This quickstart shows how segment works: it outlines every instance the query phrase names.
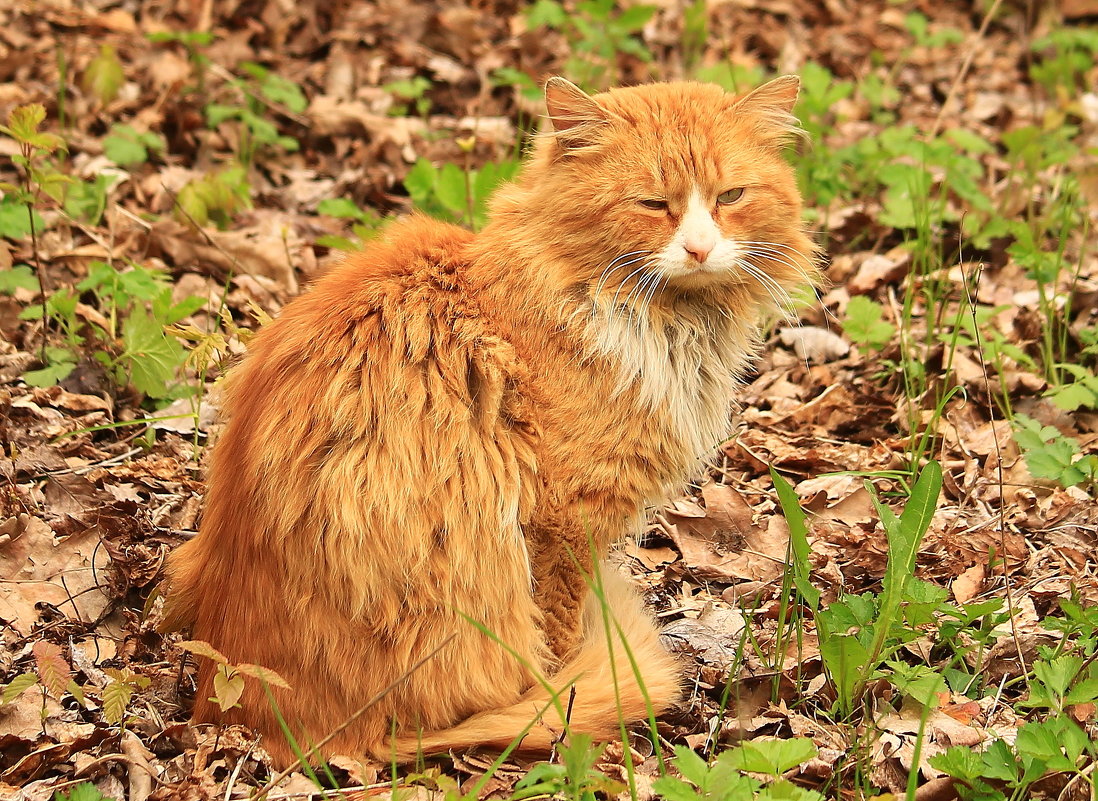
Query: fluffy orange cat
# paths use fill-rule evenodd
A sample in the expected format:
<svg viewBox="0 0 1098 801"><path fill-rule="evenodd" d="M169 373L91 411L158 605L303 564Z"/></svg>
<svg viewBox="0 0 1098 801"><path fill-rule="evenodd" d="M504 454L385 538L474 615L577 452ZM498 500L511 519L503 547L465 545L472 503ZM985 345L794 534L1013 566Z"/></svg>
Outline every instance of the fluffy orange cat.
<svg viewBox="0 0 1098 801"><path fill-rule="evenodd" d="M169 625L186 626L233 661L274 668L293 686L274 697L301 743L316 743L436 646L447 645L321 749L387 759L482 744L503 748L549 704L539 673L559 690L575 682L569 729L606 739L647 714L645 693L657 713L679 696L679 671L625 580L604 569L601 580L610 615L620 627L610 645L590 583L608 546L633 528L644 506L681 482L726 434L732 385L756 346L758 320L786 303L793 287L815 280L814 247L801 228L801 197L781 151L794 130L798 79L785 76L739 98L703 83L654 84L589 96L563 79L550 79L545 94L553 132L539 139L518 181L497 193L488 224L479 234L418 216L391 227L383 240L334 268L262 330L226 388L227 427L213 451L201 535L177 550L170 561ZM278 762L293 759L263 691L250 679L239 706L223 716L211 701L214 664L202 660L194 718L249 724ZM559 712L550 707L522 741L525 750L548 749L563 727ZM625 636L640 673L639 683L619 637Z"/></svg>

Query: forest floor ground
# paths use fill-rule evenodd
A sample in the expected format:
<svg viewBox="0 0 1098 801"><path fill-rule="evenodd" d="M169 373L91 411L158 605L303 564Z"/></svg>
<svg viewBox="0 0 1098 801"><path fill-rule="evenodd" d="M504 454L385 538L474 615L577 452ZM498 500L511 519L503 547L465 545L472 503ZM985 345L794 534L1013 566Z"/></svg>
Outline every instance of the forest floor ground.
<svg viewBox="0 0 1098 801"><path fill-rule="evenodd" d="M655 787L671 798L860 798L915 789L914 798L1088 798L1094 792L1098 571L1098 2L769 0L613 2L282 2L278 0L18 0L0 5L0 178L9 183L0 202L0 657L0 796L38 801L90 781L104 796L135 801L249 796L272 781L273 771L250 731L186 724L196 660L157 628L164 557L199 528L205 459L218 430L218 381L255 330L339 256L413 208L476 227L492 187L512 174L540 114L539 84L557 73L590 88L693 77L743 91L773 74L802 74L799 113L809 140L791 153L827 264L828 285L791 320L773 325L762 357L739 396L734 428L689 492L650 512L645 530L618 551L663 623L690 682L682 704L659 721L658 736L566 756L578 774L543 773L534 792L651 798L654 779L669 772L693 783ZM401 782L421 794L448 789L510 799L532 766L474 753L449 755ZM810 743L790 761L766 751L786 785L746 757L692 769L682 747L707 756L774 739ZM388 794L394 782L387 769L346 756L332 770L349 795ZM807 554L795 552L770 470L787 480L806 519ZM944 474L932 517L916 521L932 482L915 483L932 459ZM706 769L715 785L753 776L743 795L705 793ZM300 773L284 778L270 798L315 791Z"/></svg>

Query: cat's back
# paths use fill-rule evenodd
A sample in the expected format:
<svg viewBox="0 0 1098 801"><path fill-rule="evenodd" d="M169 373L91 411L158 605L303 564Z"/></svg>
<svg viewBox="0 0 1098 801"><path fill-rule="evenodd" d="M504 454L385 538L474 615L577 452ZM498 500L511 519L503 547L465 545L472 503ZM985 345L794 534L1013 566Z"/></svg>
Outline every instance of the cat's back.
<svg viewBox="0 0 1098 801"><path fill-rule="evenodd" d="M286 306L281 315L258 335L252 345L253 361L283 356L302 363L317 358L320 364L334 365L346 359L348 347L373 334L401 335L401 327L423 322L442 313L463 313L459 276L465 265L473 234L464 229L424 217L415 216L391 225L361 251L350 255L319 278L308 291ZM393 326L399 316L402 326Z"/></svg>
<svg viewBox="0 0 1098 801"><path fill-rule="evenodd" d="M286 532L296 528L310 508L340 509L342 497L375 497L386 510L402 507L377 489L393 475L427 490L448 478L438 473L439 466L479 461L490 444L512 439L508 429L521 414L513 388L521 366L510 344L497 335L466 279L472 232L418 216L390 226L378 240L326 273L257 334L243 363L229 377L223 408L229 422L212 457L206 518L226 517L225 525L210 523L210 527L236 529L249 511L279 507L283 516L269 530ZM428 451L452 450L451 458L441 462ZM374 491L366 492L365 481L373 482Z"/></svg>

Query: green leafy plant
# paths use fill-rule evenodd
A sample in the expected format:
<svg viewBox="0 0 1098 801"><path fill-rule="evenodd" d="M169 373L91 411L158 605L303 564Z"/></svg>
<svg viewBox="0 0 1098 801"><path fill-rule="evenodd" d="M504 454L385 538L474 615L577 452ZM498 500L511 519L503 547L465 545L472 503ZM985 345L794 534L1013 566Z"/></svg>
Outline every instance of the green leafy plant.
<svg viewBox="0 0 1098 801"><path fill-rule="evenodd" d="M25 692L35 689L40 691L42 700L41 715L44 722L48 713L46 703L48 695L59 700L66 692L83 704L84 700L83 692L73 679L72 671L60 647L45 640L38 640L32 647L31 652L34 658L34 671L20 674L7 683L0 692L0 705L10 704Z"/></svg>
<svg viewBox="0 0 1098 801"><path fill-rule="evenodd" d="M1072 95L1084 80L1086 75L1093 72L1098 54L1098 30L1092 28L1063 26L1050 31L1047 35L1033 41L1031 49L1042 57L1030 67L1030 76L1053 97Z"/></svg>
<svg viewBox="0 0 1098 801"><path fill-rule="evenodd" d="M419 116L426 116L430 110L431 100L425 95L432 87L431 81L421 76L415 76L411 78L397 80L382 85L383 89L401 100L389 109L389 114L393 116L407 116L410 103Z"/></svg>
<svg viewBox="0 0 1098 801"><path fill-rule="evenodd" d="M134 672L129 668L105 668L104 673L111 679L103 689L101 700L103 717L110 724L125 727L126 712L133 696L136 691L147 689L150 684L150 679Z"/></svg>
<svg viewBox="0 0 1098 801"><path fill-rule="evenodd" d="M173 304L171 285L163 274L137 264L123 271L103 262L91 262L87 277L76 285L76 292L65 288L51 294L44 305L36 304L23 310L20 317L31 320L44 313L54 323L64 338L65 346L47 348L46 367L23 374L24 380L33 386L48 386L64 379L78 363L80 350L89 340L97 346L91 355L103 365L119 386L131 385L149 398L166 399L189 393L191 388L175 382L187 353L176 339L166 334L164 329L194 312L206 302L197 296ZM104 316L104 323L82 320L77 313L78 293L91 293Z"/></svg>
<svg viewBox="0 0 1098 801"><path fill-rule="evenodd" d="M614 0L581 0L571 12L556 0L538 0L525 11L527 24L531 27L544 26L562 33L571 45L571 52L562 71L579 85L596 90L606 88L617 80L617 58L619 54L628 54L644 62L650 62L653 55L636 35L656 12L655 6L636 5L620 10Z"/></svg>
<svg viewBox="0 0 1098 801"><path fill-rule="evenodd" d="M513 177L518 170L518 161L510 161L486 164L479 169L463 169L456 164L446 163L440 168L436 167L428 160L421 157L407 174L404 183L416 207L436 217L466 224L475 229L484 224L487 212L486 203L492 192L500 183Z"/></svg>
<svg viewBox="0 0 1098 801"><path fill-rule="evenodd" d="M299 142L292 137L280 134L278 127L268 116L270 109L283 107L293 114L298 114L306 108L307 100L300 86L258 64L246 61L242 66L248 77L244 79L234 78L230 82L244 97L243 105L219 103L206 104L205 111L207 125L213 128L227 121L240 122L240 133L237 157L241 164L250 165L261 148L271 148L292 153L299 149Z"/></svg>
<svg viewBox="0 0 1098 801"><path fill-rule="evenodd" d="M913 575L915 556L932 517L942 485L941 468L932 461L923 468L913 486L904 509L899 517L873 495L873 500L889 542L888 560L880 594L843 595L823 609L819 604L819 594L808 582L808 548L805 518L791 486L775 470L771 473L783 511L790 526L792 551L794 558L794 584L813 612L817 628L824 667L835 690L837 711L842 718L849 718L867 683L880 677L888 678L905 694L927 705L933 691L945 688L940 677L935 681L926 676L898 670L898 663L887 662L903 644L919 636L918 626L927 623L945 596L945 590L915 579Z"/></svg>
<svg viewBox="0 0 1098 801"><path fill-rule="evenodd" d="M576 734L569 738L568 743L558 748L560 764L544 762L535 765L516 785L512 799L525 799L550 795L571 801L595 801L597 793L616 795L626 790L621 783L611 779L601 772L595 766L605 747L596 747L588 735Z"/></svg>
<svg viewBox="0 0 1098 801"><path fill-rule="evenodd" d="M102 794L96 786L89 782L82 782L71 787L68 792L56 791L53 797L53 801L113 801Z"/></svg>
<svg viewBox="0 0 1098 801"><path fill-rule="evenodd" d="M930 765L958 780L955 786L963 800L990 801L1029 798L1028 792L1034 783L1051 773L1066 773L1090 781L1083 770L1087 761L1093 761L1098 754L1095 744L1070 718L1060 715L1044 721L1026 723L1019 730L1013 746L1003 740L995 740L982 753L957 745L930 759Z"/></svg>
<svg viewBox="0 0 1098 801"><path fill-rule="evenodd" d="M276 672L268 668L252 664L233 664L214 647L202 641L191 640L180 642L179 647L193 654L210 659L218 665L213 682L214 695L209 700L217 705L224 712L236 707L243 692L245 676L269 685L290 690L290 685Z"/></svg>
<svg viewBox="0 0 1098 801"><path fill-rule="evenodd" d="M505 66L494 70L491 77L494 86L514 86L524 98L532 103L540 101L542 94L542 87L528 74L512 67Z"/></svg>
<svg viewBox="0 0 1098 801"><path fill-rule="evenodd" d="M181 189L176 198L176 213L181 221L201 226L212 222L220 228L225 229L231 224L233 215L240 211L251 207L251 191L246 169L241 166L229 166L189 182Z"/></svg>
<svg viewBox="0 0 1098 801"><path fill-rule="evenodd" d="M11 295L18 289L34 291L38 290L38 283L32 270L28 265L21 264L5 270L0 270L0 293Z"/></svg>
<svg viewBox="0 0 1098 801"><path fill-rule="evenodd" d="M6 230L0 231L6 235L30 235L36 263L35 273L38 280L40 293L44 298L46 290L42 283L42 270L38 263L37 234L45 225L35 209L40 197L45 195L61 202L63 195L63 186L72 180L48 166L45 158L66 147L64 140L57 135L39 130L47 115L41 103L15 107L9 114L8 125L0 127L0 132L14 140L20 152L12 156L12 161L20 171L23 181L20 186L0 182L0 188L5 194L0 223ZM21 216L25 223L19 222Z"/></svg>
<svg viewBox="0 0 1098 801"><path fill-rule="evenodd" d="M122 65L113 47L108 44L102 44L97 55L90 61L81 78L81 87L98 101L100 105L106 106L117 97L125 81Z"/></svg>
<svg viewBox="0 0 1098 801"><path fill-rule="evenodd" d="M817 792L801 788L780 778L783 773L817 756L817 747L809 740L796 738L787 740L758 740L724 751L710 764L689 748L676 745L674 766L683 778L664 776L653 782L653 789L669 801L776 801L781 798L790 801L822 801L823 796ZM769 777L769 781L765 783L747 774L759 774Z"/></svg>
<svg viewBox="0 0 1098 801"><path fill-rule="evenodd" d="M846 316L842 323L843 330L854 343L864 350L879 349L890 342L896 330L895 326L883 319L883 313L881 305L864 296L851 297L846 308Z"/></svg>
<svg viewBox="0 0 1098 801"><path fill-rule="evenodd" d="M1080 455L1078 443L1051 426L1046 426L1022 414L1017 414L1014 419L1014 438L1022 452L1030 472L1034 477L1054 480L1067 488L1084 483L1093 485L1098 478L1098 456L1092 454Z"/></svg>
<svg viewBox="0 0 1098 801"><path fill-rule="evenodd" d="M327 198L320 201L317 207L318 213L352 221L352 231L357 241L340 236L328 235L318 237L317 244L339 250L349 251L360 250L363 242L370 240L378 234L386 220L371 209L362 209L346 198Z"/></svg>
<svg viewBox="0 0 1098 801"><path fill-rule="evenodd" d="M142 132L129 125L117 123L111 127L111 133L104 137L102 144L106 156L120 166L130 166L144 163L148 160L150 153L160 154L166 149L163 137L151 131Z"/></svg>

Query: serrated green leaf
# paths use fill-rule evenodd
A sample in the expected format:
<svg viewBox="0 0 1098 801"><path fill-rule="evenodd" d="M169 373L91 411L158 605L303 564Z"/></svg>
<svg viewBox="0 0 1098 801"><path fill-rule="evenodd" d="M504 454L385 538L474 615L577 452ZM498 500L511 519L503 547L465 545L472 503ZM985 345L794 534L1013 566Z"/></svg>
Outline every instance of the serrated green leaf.
<svg viewBox="0 0 1098 801"><path fill-rule="evenodd" d="M37 211L31 210L24 204L16 202L10 202L6 199L0 202L0 237L12 239L22 239L30 235L31 227L31 217L33 214L35 230L41 232L45 227L45 222Z"/></svg>
<svg viewBox="0 0 1098 801"><path fill-rule="evenodd" d="M318 213L339 218L359 219L362 213L355 203L345 198L326 198L319 202L317 208Z"/></svg>
<svg viewBox="0 0 1098 801"><path fill-rule="evenodd" d="M686 746L675 746L675 765L683 777L699 786L704 786L709 770L709 764L692 749Z"/></svg>
<svg viewBox="0 0 1098 801"><path fill-rule="evenodd" d="M849 300L846 310L846 318L842 323L843 329L852 342L859 345L866 345L876 348L884 347L891 339L896 327L882 319L882 308L879 304L864 296L856 295Z"/></svg>
<svg viewBox="0 0 1098 801"><path fill-rule="evenodd" d="M212 103L205 106L205 113L208 126L212 128L227 120L240 118L244 110L238 107Z"/></svg>
<svg viewBox="0 0 1098 801"><path fill-rule="evenodd" d="M693 786L682 780L674 777L665 776L659 778L652 782L652 788L659 796L667 801L701 801L704 797L697 792Z"/></svg>
<svg viewBox="0 0 1098 801"><path fill-rule="evenodd" d="M966 746L954 746L949 748L944 752L930 757L929 762L931 766L955 778L961 779L969 782L982 776L982 761L979 753Z"/></svg>
<svg viewBox="0 0 1098 801"><path fill-rule="evenodd" d="M541 25L556 29L561 27L567 22L568 14L560 3L555 0L538 0L533 5L528 7L525 13L527 24L534 28Z"/></svg>
<svg viewBox="0 0 1098 801"><path fill-rule="evenodd" d="M136 389L151 397L163 397L167 391L168 385L175 377L177 371L187 356L179 342L166 335L162 324L148 315L141 307L133 309L122 326L123 357L129 368L130 379Z"/></svg>
<svg viewBox="0 0 1098 801"><path fill-rule="evenodd" d="M102 142L104 153L111 161L121 166L126 166L143 163L148 159L148 149L144 139L133 127L126 125L116 124L109 135L105 137Z"/></svg>
<svg viewBox="0 0 1098 801"><path fill-rule="evenodd" d="M984 154L994 152L995 148L992 144L982 137L970 130L965 128L955 128L946 132L945 136L951 140L960 147L970 153L977 154Z"/></svg>
<svg viewBox="0 0 1098 801"><path fill-rule="evenodd" d="M262 80L260 92L273 102L279 103L295 113L302 113L308 105L308 101L299 85L284 77L273 73L268 73Z"/></svg>
<svg viewBox="0 0 1098 801"><path fill-rule="evenodd" d="M647 5L637 5L626 9L622 12L615 22L620 29L629 32L639 31L650 20L657 10L655 6Z"/></svg>
<svg viewBox="0 0 1098 801"><path fill-rule="evenodd" d="M819 752L813 741L802 738L768 740L756 739L721 754L718 760L739 771L765 774L776 777L798 765L811 759Z"/></svg>
<svg viewBox="0 0 1098 801"><path fill-rule="evenodd" d="M30 387L44 387L55 386L66 378L75 368L76 364L72 362L54 362L42 368L25 372L22 377L23 381Z"/></svg>
<svg viewBox="0 0 1098 801"><path fill-rule="evenodd" d="M1058 407L1066 411L1075 411L1081 407L1092 408L1098 408L1098 394L1083 381L1076 381L1069 384L1058 386L1049 390L1046 394Z"/></svg>
<svg viewBox="0 0 1098 801"><path fill-rule="evenodd" d="M111 801L107 797L103 795L93 783L85 782L74 786L67 795L59 792L54 797L60 801Z"/></svg>
<svg viewBox="0 0 1098 801"><path fill-rule="evenodd" d="M132 697L134 689L128 682L116 680L108 683L102 694L102 707L104 717L109 724L117 724L121 722Z"/></svg>
<svg viewBox="0 0 1098 801"><path fill-rule="evenodd" d="M40 103L32 103L13 108L9 113L8 126L3 128L3 132L20 142L28 142L38 131L39 125L45 120L46 112L44 105Z"/></svg>
<svg viewBox="0 0 1098 801"><path fill-rule="evenodd" d="M435 186L435 194L440 203L449 211L457 215L462 215L468 207L466 176L465 172L454 163L447 163L439 170Z"/></svg>

